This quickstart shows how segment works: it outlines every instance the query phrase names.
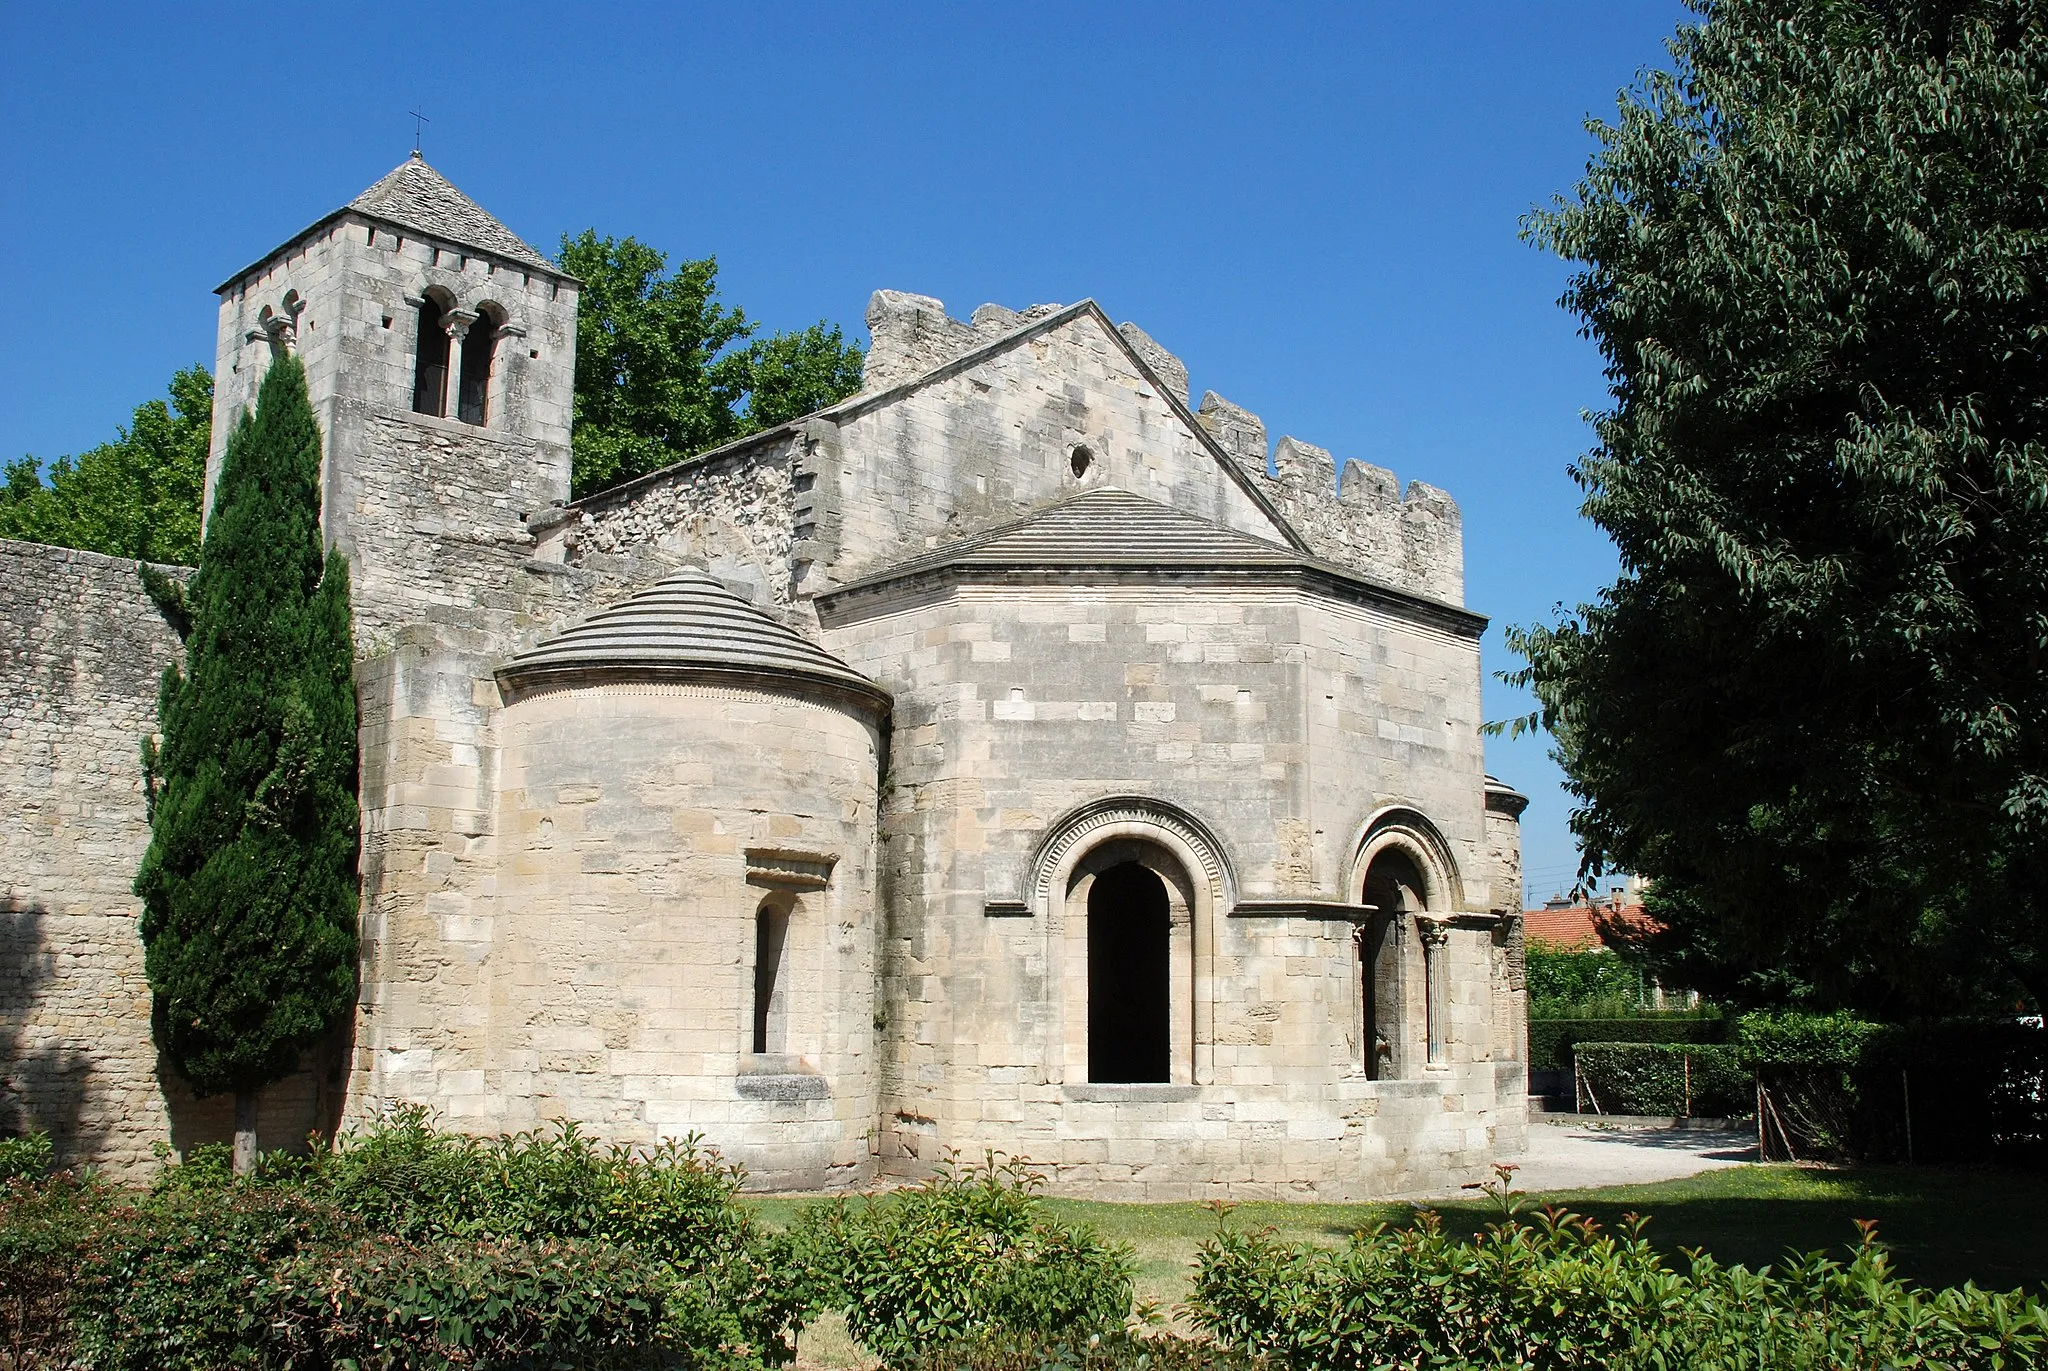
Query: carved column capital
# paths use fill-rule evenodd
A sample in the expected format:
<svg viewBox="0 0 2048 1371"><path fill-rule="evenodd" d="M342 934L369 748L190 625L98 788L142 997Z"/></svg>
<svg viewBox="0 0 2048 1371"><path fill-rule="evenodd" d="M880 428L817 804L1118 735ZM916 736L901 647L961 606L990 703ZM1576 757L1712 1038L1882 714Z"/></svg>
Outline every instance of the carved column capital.
<svg viewBox="0 0 2048 1371"><path fill-rule="evenodd" d="M1434 951L1447 945L1449 938L1449 926L1444 920L1418 916L1415 921L1419 939L1426 950Z"/></svg>
<svg viewBox="0 0 2048 1371"><path fill-rule="evenodd" d="M458 344L462 342L467 332L480 316L476 311L452 309L445 312L443 316L443 324L451 340Z"/></svg>

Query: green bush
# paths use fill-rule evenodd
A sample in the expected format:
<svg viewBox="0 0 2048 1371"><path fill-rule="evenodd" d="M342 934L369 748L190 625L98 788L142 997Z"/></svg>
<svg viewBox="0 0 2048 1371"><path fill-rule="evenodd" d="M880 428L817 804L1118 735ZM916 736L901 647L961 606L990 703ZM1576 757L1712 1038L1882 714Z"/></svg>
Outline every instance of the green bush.
<svg viewBox="0 0 2048 1371"><path fill-rule="evenodd" d="M488 1241L418 1245L369 1242L317 1263L301 1262L298 1275L319 1303L302 1329L291 1365L339 1364L365 1371L410 1371L414 1368L647 1368L714 1364L719 1358L689 1356L690 1344L665 1319L665 1292L671 1277L660 1264L628 1249L584 1243Z"/></svg>
<svg viewBox="0 0 2048 1371"><path fill-rule="evenodd" d="M171 1185L135 1205L110 1210L85 1247L73 1309L78 1351L87 1364L105 1371L136 1371L289 1366L315 1299L303 1289L298 1259L310 1255L321 1265L363 1232L355 1219L289 1190L235 1185L214 1190Z"/></svg>
<svg viewBox="0 0 2048 1371"><path fill-rule="evenodd" d="M744 1177L740 1169L723 1163L694 1136L647 1149L597 1144L570 1121L548 1129L484 1138L438 1131L424 1109L407 1107L339 1139L333 1151L316 1158L307 1185L339 1206L360 1215L380 1231L411 1238L587 1239L659 1253L685 1266L745 1247L753 1234L751 1219L733 1200Z"/></svg>
<svg viewBox="0 0 2048 1371"><path fill-rule="evenodd" d="M244 1185L209 1194L195 1186L168 1191L116 1215L90 1252L76 1306L77 1353L86 1364L109 1371L149 1368L285 1368L329 1366L396 1371L402 1368L638 1368L701 1363L665 1319L666 1294L674 1273L639 1253L595 1244L477 1240L413 1244L366 1233L358 1218L284 1189Z"/></svg>
<svg viewBox="0 0 2048 1371"><path fill-rule="evenodd" d="M2038 1025L2012 1020L1953 1019L1878 1025L1844 1015L1760 1014L1745 1015L1738 1030L1745 1060L1768 1092L1767 1135L1775 1155L1783 1148L1802 1158L1879 1161L2048 1163L2048 1032Z"/></svg>
<svg viewBox="0 0 2048 1371"><path fill-rule="evenodd" d="M0 1183L0 1368L56 1367L67 1364L70 1339L67 1315L78 1274L78 1257L108 1207L111 1191L93 1180L62 1174L37 1180L19 1175Z"/></svg>
<svg viewBox="0 0 2048 1371"><path fill-rule="evenodd" d="M56 1293L40 1305L59 1352L75 1330L77 1357L96 1367L643 1367L743 1368L778 1365L793 1359L796 1333L814 1304L806 1269L786 1237L761 1233L734 1199L741 1174L689 1141L643 1153L595 1144L571 1126L487 1140L435 1132L421 1112L406 1112L341 1140L334 1151L309 1158L263 1157L253 1178L234 1177L226 1149L197 1148L186 1165L166 1167L148 1194L103 1201L92 1222L62 1227L19 1263ZM28 1203L10 1200L0 1258L29 1245ZM54 1193L54 1182L10 1184L24 1195Z"/></svg>
<svg viewBox="0 0 2048 1371"><path fill-rule="evenodd" d="M304 1185L382 1232L415 1241L585 1241L628 1249L659 1261L673 1272L666 1302L672 1332L720 1355L779 1364L793 1358L796 1333L813 1308L809 1285L789 1275L796 1263L784 1238L761 1233L748 1212L734 1201L744 1175L690 1138L644 1150L594 1143L574 1123L487 1139L438 1131L424 1111L408 1107L340 1139L332 1152L317 1158Z"/></svg>
<svg viewBox="0 0 2048 1371"><path fill-rule="evenodd" d="M1509 1204L1503 1219L1468 1241L1449 1237L1432 1213L1405 1230L1377 1225L1336 1250L1279 1243L1269 1231L1223 1233L1202 1247L1190 1310L1197 1324L1230 1346L1298 1371L1347 1371L1351 1368L1566 1368L1821 1371L1844 1367L2032 1367L2048 1359L2048 1309L2022 1295L1959 1288L1930 1293L1900 1281L1870 1229L1847 1263L1814 1253L1756 1273L1694 1254L1685 1270L1669 1268L1644 1236L1640 1219L1612 1233L1577 1215L1553 1210L1524 1221Z"/></svg>
<svg viewBox="0 0 2048 1371"><path fill-rule="evenodd" d="M1643 1014L1627 1018L1530 1019L1529 1024L1529 1064L1532 1069L1570 1071L1575 1045L1589 1042L1681 1043L1718 1044L1726 1041L1730 1026L1726 1019L1689 1012Z"/></svg>
<svg viewBox="0 0 2048 1371"><path fill-rule="evenodd" d="M1753 1067L1787 1067L1852 1068L1860 1059L1865 1048L1882 1030L1880 1026L1844 1012L1825 1015L1795 1013L1751 1012L1738 1021L1736 1038L1746 1062Z"/></svg>
<svg viewBox="0 0 2048 1371"><path fill-rule="evenodd" d="M1748 1115L1754 1104L1752 1075L1743 1068L1738 1050L1730 1046L1583 1042L1575 1048L1577 1069L1599 1112L1614 1114L1709 1117Z"/></svg>
<svg viewBox="0 0 2048 1371"><path fill-rule="evenodd" d="M54 1145L48 1133L37 1132L18 1137L0 1138L0 1184L16 1179L36 1180L46 1175L54 1165Z"/></svg>
<svg viewBox="0 0 2048 1371"><path fill-rule="evenodd" d="M892 1368L912 1366L947 1345L983 1338L1072 1339L1121 1330L1131 1314L1134 1266L1128 1248L1106 1245L1087 1229L1066 1227L1043 1217L1033 1194L1043 1179L1025 1163L990 1154L980 1166L960 1166L948 1157L925 1185L884 1197L837 1203L808 1213L799 1231L830 1302L843 1309L851 1334Z"/></svg>
<svg viewBox="0 0 2048 1371"><path fill-rule="evenodd" d="M1623 1016L1641 1009L1647 1003L1646 986L1639 970L1606 948L1563 945L1532 938L1525 947L1526 985L1532 1014L1547 1017L1598 1017Z"/></svg>
<svg viewBox="0 0 2048 1371"><path fill-rule="evenodd" d="M918 1371L1257 1371L1259 1364L1243 1353L1204 1339L1193 1339L1164 1334L1148 1336L1128 1329L1075 1338L989 1337L949 1345L917 1361Z"/></svg>

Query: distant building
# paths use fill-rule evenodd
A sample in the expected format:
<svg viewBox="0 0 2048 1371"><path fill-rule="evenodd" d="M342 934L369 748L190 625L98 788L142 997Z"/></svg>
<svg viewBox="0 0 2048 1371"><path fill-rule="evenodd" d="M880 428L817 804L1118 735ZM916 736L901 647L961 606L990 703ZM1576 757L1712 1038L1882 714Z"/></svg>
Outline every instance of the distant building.
<svg viewBox="0 0 2048 1371"><path fill-rule="evenodd" d="M1643 907L1641 884L1631 877L1629 885L1615 889L1599 900L1574 900L1561 895L1550 898L1541 907L1524 910L1523 920L1525 941L1561 948L1608 949L1598 930L1598 920L1619 921L1631 927L1646 926L1651 922Z"/></svg>

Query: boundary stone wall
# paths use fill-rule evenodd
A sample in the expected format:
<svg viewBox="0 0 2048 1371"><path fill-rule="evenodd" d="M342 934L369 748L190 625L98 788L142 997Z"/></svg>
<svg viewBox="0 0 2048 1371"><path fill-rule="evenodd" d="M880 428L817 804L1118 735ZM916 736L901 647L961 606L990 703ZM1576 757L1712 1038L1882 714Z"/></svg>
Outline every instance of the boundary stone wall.
<svg viewBox="0 0 2048 1371"><path fill-rule="evenodd" d="M12 817L0 829L0 1135L43 1129L53 1135L61 1165L89 1162L118 1177L138 1176L154 1168L153 1143L187 1147L232 1136L232 1105L227 1099L194 1100L184 1082L159 1064L151 1033L151 1003L137 923L141 908L129 885L149 838L140 756L142 739L154 731L160 675L182 652L178 638L141 586L133 560L0 539L0 810ZM318 1121L323 1103L315 1077L304 1073L265 1092L260 1129L275 1144L302 1138Z"/></svg>

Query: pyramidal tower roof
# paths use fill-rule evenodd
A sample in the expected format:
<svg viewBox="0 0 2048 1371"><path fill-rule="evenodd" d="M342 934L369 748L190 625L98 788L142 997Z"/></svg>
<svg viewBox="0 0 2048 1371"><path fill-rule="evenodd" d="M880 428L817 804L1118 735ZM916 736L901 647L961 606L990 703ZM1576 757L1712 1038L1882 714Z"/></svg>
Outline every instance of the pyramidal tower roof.
<svg viewBox="0 0 2048 1371"><path fill-rule="evenodd" d="M490 253L511 262L566 280L573 279L447 180L415 151L409 158L342 207L331 212L217 286L216 293L224 293L236 283L344 215L352 213L454 245Z"/></svg>
<svg viewBox="0 0 2048 1371"><path fill-rule="evenodd" d="M351 201L345 208L457 244L491 252L521 264L555 272L553 265L429 165L416 153Z"/></svg>
<svg viewBox="0 0 2048 1371"><path fill-rule="evenodd" d="M688 567L516 655L498 670L501 678L516 687L569 676L622 675L637 677L676 675L745 678L764 684L812 684L887 706L886 692L836 657L740 598L704 571Z"/></svg>

